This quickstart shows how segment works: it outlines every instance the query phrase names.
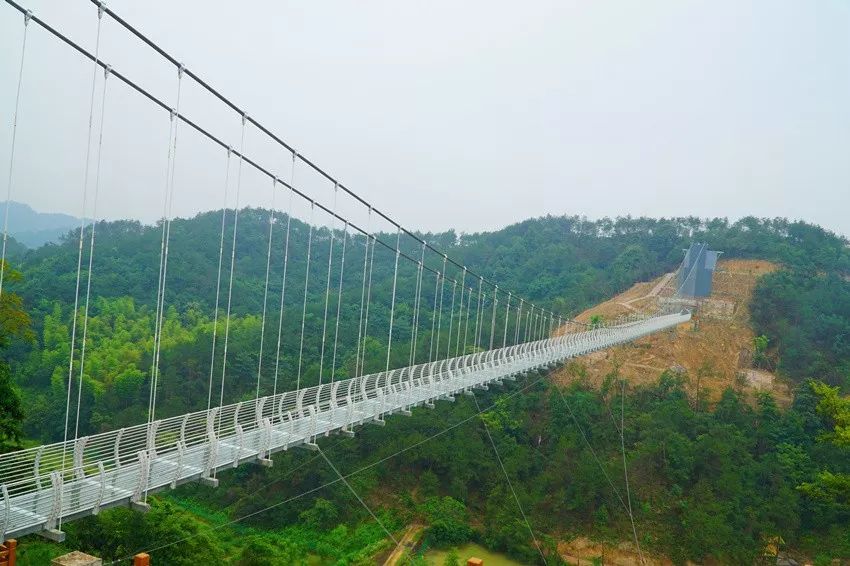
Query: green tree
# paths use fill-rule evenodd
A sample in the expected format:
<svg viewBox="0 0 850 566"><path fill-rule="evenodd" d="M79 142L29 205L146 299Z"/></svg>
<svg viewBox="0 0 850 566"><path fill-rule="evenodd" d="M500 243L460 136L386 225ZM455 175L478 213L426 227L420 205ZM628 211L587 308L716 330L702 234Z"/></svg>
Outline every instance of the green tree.
<svg viewBox="0 0 850 566"><path fill-rule="evenodd" d="M159 546L153 554L156 560L168 565L187 566L197 564L200 557L213 562L224 560L224 550L202 522L167 501L153 497L150 512L142 513L123 508L113 509L68 525L68 546L95 553L107 560L123 559L155 544Z"/></svg>
<svg viewBox="0 0 850 566"><path fill-rule="evenodd" d="M813 381L810 386L818 398L817 412L826 420L828 432L819 437L820 442L827 442L844 449L850 448L850 397L841 397L839 387L832 387L824 383ZM850 512L850 473L843 473L826 470L822 470L816 476L814 481L802 483L800 490L808 496L829 505L836 506L842 510Z"/></svg>
<svg viewBox="0 0 850 566"><path fill-rule="evenodd" d="M22 422L25 416L22 407L21 399L12 382L10 369L7 363L0 361L0 452L7 451L19 446L22 433Z"/></svg>
<svg viewBox="0 0 850 566"><path fill-rule="evenodd" d="M0 267L3 271L4 279L3 292L0 296L0 452L18 447L21 439L24 413L20 396L12 380L12 370L7 358L7 350L16 341L31 341L30 318L24 309L21 297L9 290L11 286L21 281L21 274L6 263L1 263Z"/></svg>
<svg viewBox="0 0 850 566"><path fill-rule="evenodd" d="M433 546L442 547L461 544L469 540L472 532L468 522L468 516L466 506L461 502L447 496L430 498L423 503L422 509L430 525L426 533L426 540Z"/></svg>
<svg viewBox="0 0 850 566"><path fill-rule="evenodd" d="M763 334L753 338L753 365L758 368L763 368L767 367L767 351L769 339Z"/></svg>
<svg viewBox="0 0 850 566"><path fill-rule="evenodd" d="M322 498L317 498L312 507L302 512L300 515L301 520L308 526L317 530L324 529L328 529L335 525L339 514L335 505L329 500Z"/></svg>
<svg viewBox="0 0 850 566"><path fill-rule="evenodd" d="M236 566L305 566L308 562L305 556L283 539L270 536L257 536L249 537L235 562Z"/></svg>

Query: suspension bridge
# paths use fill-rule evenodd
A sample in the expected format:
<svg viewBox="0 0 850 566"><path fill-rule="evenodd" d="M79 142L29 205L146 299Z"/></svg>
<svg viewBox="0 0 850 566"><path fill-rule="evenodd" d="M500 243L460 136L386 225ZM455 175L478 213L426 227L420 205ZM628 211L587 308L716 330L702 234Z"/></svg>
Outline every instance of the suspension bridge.
<svg viewBox="0 0 850 566"><path fill-rule="evenodd" d="M14 195L15 145L21 96L25 96L26 37L34 27L92 65L92 76L83 189L83 222L80 226L63 441L0 455L0 540L36 532L62 541L62 523L120 504L145 509L148 493L196 481L215 487L218 472L250 463L271 466L274 453L296 447L317 448L317 439L332 434L354 435L357 426L369 423L383 425L388 414L409 414L414 407L427 407L537 371L549 369L573 357L625 343L688 321L692 315L682 304L681 290L693 276L693 269L667 278L666 299L655 312L632 315L602 324L584 325L526 300L473 271L406 228L327 173L98 0L92 0L98 29L94 52L85 49L53 25L13 0L5 0L5 17L17 13L23 28L15 104L0 279L2 297L10 198ZM86 201L97 207L107 85L116 81L167 116L170 129L158 272L146 423L83 436L79 420L85 360L97 213L86 214ZM188 128L226 155L225 204L229 186L235 184L236 204L231 209L232 227L225 228L227 205L222 213L218 261L207 407L184 414L157 416L167 286L177 266L168 264L179 130ZM290 207L284 216L271 209L267 247L267 253L256 388L253 398L225 404L228 377L227 369L231 311L237 267L238 201L243 168L250 168L271 182L272 190L288 194ZM101 27L107 20L151 49L176 70L177 92L173 106L109 63L99 51ZM388 344L382 372L367 372L365 338L378 336L368 318L378 307L371 298L376 253L383 249L391 257L392 283L388 328L381 338ZM230 111L241 125L241 139L235 148L181 108L181 84L189 79ZM247 128L251 128L292 157L287 181L243 148ZM297 369L285 378L280 371L285 313L297 316ZM353 377L337 378L340 327L356 329ZM309 234L306 242L290 243L291 199L299 199L309 208ZM398 313L403 300L409 313L409 353L406 365L391 368L391 352L399 347ZM332 188L333 204L326 204L296 181L296 168L312 172ZM308 293L311 283L324 298L323 318L315 333L306 331ZM317 383L306 382L304 341L316 337L319 367ZM341 214L336 201L341 193L367 212L364 226ZM318 245L328 245L326 269L310 264ZM323 233L313 227L314 212L326 215L331 228ZM400 289L399 269L410 269L412 289ZM271 279L279 273L280 298L269 301ZM390 237L372 227L373 217L392 226ZM303 280L293 281L294 262L303 263ZM96 84L102 85L99 122L96 115ZM354 309L341 309L347 297L355 297ZM284 238L273 239L276 227ZM433 287L424 278L434 276Z"/></svg>

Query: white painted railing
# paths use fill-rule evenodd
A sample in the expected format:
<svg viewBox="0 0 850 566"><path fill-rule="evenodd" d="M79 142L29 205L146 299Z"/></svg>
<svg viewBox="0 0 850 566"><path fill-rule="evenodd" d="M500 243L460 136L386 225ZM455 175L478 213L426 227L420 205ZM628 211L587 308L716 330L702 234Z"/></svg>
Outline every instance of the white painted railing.
<svg viewBox="0 0 850 566"><path fill-rule="evenodd" d="M216 471L254 460L270 466L270 454L313 441L318 437L337 431L351 432L352 427L371 421L383 423L382 416L441 399L450 399L459 392L559 363L575 356L614 346L690 320L690 313L685 312L652 317L621 324L358 377L179 416L73 440L0 455L0 539L54 529L60 518L67 520L96 513L103 507L140 502L146 492L200 479L208 481Z"/></svg>

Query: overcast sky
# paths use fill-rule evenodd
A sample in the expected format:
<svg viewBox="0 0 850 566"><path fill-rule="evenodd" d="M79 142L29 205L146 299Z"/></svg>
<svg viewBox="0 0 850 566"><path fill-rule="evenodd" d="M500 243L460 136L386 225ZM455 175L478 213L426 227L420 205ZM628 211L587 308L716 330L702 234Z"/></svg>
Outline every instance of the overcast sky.
<svg viewBox="0 0 850 566"><path fill-rule="evenodd" d="M551 2L438 1L266 2L110 0L111 7L311 159L405 225L416 229L478 231L545 214L625 215L784 216L808 220L850 235L850 2L839 0ZM80 215L92 66L35 25L30 26L11 197L39 209ZM167 115L112 78L108 81L98 216L155 219L162 214L169 126ZM226 153L184 128L178 132L174 213L184 215L222 206ZM103 21L100 53L104 60L173 105L177 82L175 70L106 16ZM4 3L0 7L0 105L4 191L23 25L20 15ZM91 51L96 41L96 8L86 0L18 0ZM238 148L241 134L239 117L184 78L180 110ZM244 151L284 178L290 177L289 157L249 127ZM271 205L271 181L245 169L239 203ZM296 183L330 204L332 186L298 168ZM94 131L97 138L102 77L98 76ZM340 210L363 219L341 202ZM236 202L231 182L228 204Z"/></svg>

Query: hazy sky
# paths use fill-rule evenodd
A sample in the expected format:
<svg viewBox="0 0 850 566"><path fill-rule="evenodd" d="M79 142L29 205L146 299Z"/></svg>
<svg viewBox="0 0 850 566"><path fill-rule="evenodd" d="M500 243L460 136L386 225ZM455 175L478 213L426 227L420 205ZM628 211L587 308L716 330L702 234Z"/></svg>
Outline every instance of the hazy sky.
<svg viewBox="0 0 850 566"><path fill-rule="evenodd" d="M621 215L780 216L802 218L850 235L850 1L838 0L551 2L438 1L258 2L111 0L108 5L332 174L411 228L471 231L496 228L532 216L551 214ZM12 197L42 210L80 214L92 65L32 25L28 42ZM110 78L107 96L98 216L156 219L162 212L168 137L168 116ZM183 215L222 206L225 153L183 128L178 134L174 213ZM177 72L107 17L103 20L101 51L103 59L174 105ZM23 19L5 3L0 4L0 144L4 189ZM93 51L97 9L86 0L19 0L27 7ZM240 119L185 79L180 110L238 147ZM247 131L246 152L288 179L289 157L254 131ZM270 182L244 170L240 203L271 204ZM331 187L299 169L295 182L330 203ZM103 78L98 77L97 118Z"/></svg>

